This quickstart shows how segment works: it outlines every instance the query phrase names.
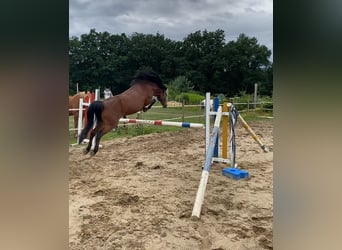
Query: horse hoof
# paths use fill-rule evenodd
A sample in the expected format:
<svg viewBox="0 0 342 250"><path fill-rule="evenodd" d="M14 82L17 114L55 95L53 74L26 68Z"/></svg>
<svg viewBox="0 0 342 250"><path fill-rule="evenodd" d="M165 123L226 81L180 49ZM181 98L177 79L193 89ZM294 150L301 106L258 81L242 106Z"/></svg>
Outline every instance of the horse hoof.
<svg viewBox="0 0 342 250"><path fill-rule="evenodd" d="M90 156L94 156L96 153L97 152L91 151L90 152Z"/></svg>
<svg viewBox="0 0 342 250"><path fill-rule="evenodd" d="M83 152L84 155L86 155L89 151L90 150L84 149Z"/></svg>

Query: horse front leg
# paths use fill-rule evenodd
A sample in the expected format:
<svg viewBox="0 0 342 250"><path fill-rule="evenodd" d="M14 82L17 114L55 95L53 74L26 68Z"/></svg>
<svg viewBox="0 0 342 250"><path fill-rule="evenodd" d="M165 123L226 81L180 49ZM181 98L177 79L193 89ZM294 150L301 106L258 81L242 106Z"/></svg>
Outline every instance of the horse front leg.
<svg viewBox="0 0 342 250"><path fill-rule="evenodd" d="M143 109L143 112L145 112L149 110L154 104L156 102L156 98L153 98L153 99L152 103L147 106L146 105Z"/></svg>

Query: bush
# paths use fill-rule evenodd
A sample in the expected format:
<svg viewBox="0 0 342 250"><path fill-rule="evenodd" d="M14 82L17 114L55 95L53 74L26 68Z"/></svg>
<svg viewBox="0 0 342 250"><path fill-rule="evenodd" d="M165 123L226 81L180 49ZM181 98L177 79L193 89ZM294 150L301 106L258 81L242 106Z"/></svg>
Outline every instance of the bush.
<svg viewBox="0 0 342 250"><path fill-rule="evenodd" d="M179 76L168 84L167 83L168 91L168 95L171 100L174 99L176 100L177 96L182 95L180 94L185 93L193 90L194 86L193 83L184 76Z"/></svg>
<svg viewBox="0 0 342 250"><path fill-rule="evenodd" d="M179 102L182 102L184 99L184 104L187 105L199 105L202 100L206 97L195 93L188 92L186 93L181 93L181 94L176 96L175 100Z"/></svg>

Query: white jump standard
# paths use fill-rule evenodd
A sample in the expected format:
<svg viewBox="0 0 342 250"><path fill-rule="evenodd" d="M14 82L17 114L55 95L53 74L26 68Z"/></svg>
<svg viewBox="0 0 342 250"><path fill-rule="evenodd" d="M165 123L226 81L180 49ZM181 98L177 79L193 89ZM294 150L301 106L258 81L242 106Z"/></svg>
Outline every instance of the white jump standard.
<svg viewBox="0 0 342 250"><path fill-rule="evenodd" d="M196 198L192 213L192 216L196 217L200 217L201 210L204 198L204 195L209 175L210 168L212 163L212 159L217 138L222 114L222 107L219 107L216 116L215 122L209 142L208 148L207 149L206 160L203 169L199 186L196 196Z"/></svg>

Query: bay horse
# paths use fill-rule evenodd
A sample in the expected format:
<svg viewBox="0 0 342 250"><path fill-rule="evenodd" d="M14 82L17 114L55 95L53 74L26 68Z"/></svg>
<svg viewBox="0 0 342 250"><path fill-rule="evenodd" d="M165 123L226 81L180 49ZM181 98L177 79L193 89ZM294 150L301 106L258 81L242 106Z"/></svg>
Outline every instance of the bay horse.
<svg viewBox="0 0 342 250"><path fill-rule="evenodd" d="M130 88L118 95L113 96L103 101L96 101L91 103L87 112L87 123L85 127L81 132L78 143L81 144L83 140L87 137L88 133L93 126L94 120L94 115L96 118L96 126L91 130L88 144L82 153L86 154L91 150L93 138L95 137L95 142L94 149L90 152L91 156L95 155L99 148L99 143L102 136L113 129L117 127L120 118L137 112L142 110L147 111L156 101L154 97L162 104L163 108L167 108L167 88L163 85L161 80L157 74L151 71L149 72L140 72L134 77L130 85Z"/></svg>
<svg viewBox="0 0 342 250"><path fill-rule="evenodd" d="M79 102L82 97L84 101L87 95L90 98L91 93L89 92L80 92L72 96L69 96L69 109L79 109ZM77 110L69 110L69 116L73 116L74 120L74 128L77 129L78 127L78 123L79 111ZM76 129L74 134L76 139L77 137L77 130ZM83 118L85 117L83 114Z"/></svg>

